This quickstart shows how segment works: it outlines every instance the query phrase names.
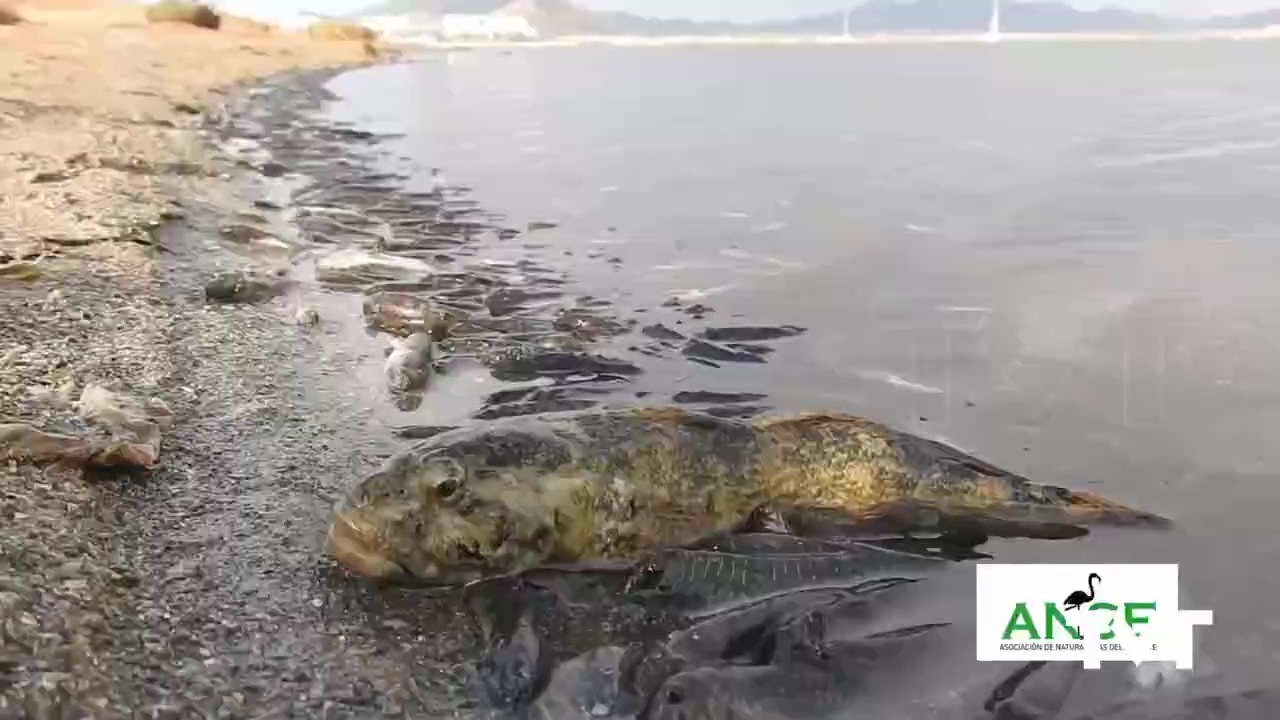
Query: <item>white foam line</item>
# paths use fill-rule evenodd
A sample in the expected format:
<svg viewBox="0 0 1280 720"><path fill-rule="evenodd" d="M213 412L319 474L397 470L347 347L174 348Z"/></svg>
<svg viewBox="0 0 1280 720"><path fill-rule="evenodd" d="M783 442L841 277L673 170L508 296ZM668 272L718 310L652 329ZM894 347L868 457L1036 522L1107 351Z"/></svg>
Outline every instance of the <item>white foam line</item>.
<svg viewBox="0 0 1280 720"><path fill-rule="evenodd" d="M702 299L733 289L736 285L730 284L704 289L682 289L669 291L670 296L680 301L684 302Z"/></svg>
<svg viewBox="0 0 1280 720"><path fill-rule="evenodd" d="M856 374L867 380L883 382L887 384L909 390L926 394L944 394L943 389L910 381L896 374L883 371L867 371L855 370Z"/></svg>
<svg viewBox="0 0 1280 720"><path fill-rule="evenodd" d="M656 265L650 266L649 270L658 271L677 271L693 269L712 269L720 267L713 263L702 261L686 261L682 262Z"/></svg>
<svg viewBox="0 0 1280 720"><path fill-rule="evenodd" d="M754 277L777 277L786 274L786 270L775 268L770 269L764 268L747 268L735 270L737 273Z"/></svg>
<svg viewBox="0 0 1280 720"><path fill-rule="evenodd" d="M738 249L725 249L720 251L720 255L740 260L752 261L763 264L771 265L779 268L797 270L809 267L803 263L781 259L770 256L753 253Z"/></svg>
<svg viewBox="0 0 1280 720"><path fill-rule="evenodd" d="M366 220L367 216L364 212L339 207L312 205L303 205L298 207L298 210L314 215L324 215L347 216Z"/></svg>
<svg viewBox="0 0 1280 720"><path fill-rule="evenodd" d="M1255 141L1253 142L1225 142L1160 153L1148 153L1143 155L1103 159L1094 163L1096 168L1135 168L1178 161L1211 159L1226 156L1273 149L1280 145L1277 141Z"/></svg>
<svg viewBox="0 0 1280 720"><path fill-rule="evenodd" d="M719 213L719 217L724 218L742 219L751 217L748 213L739 211L723 211Z"/></svg>
<svg viewBox="0 0 1280 720"><path fill-rule="evenodd" d="M941 305L934 308L939 312L962 313L987 313L992 312L992 308L979 306L965 306Z"/></svg>
<svg viewBox="0 0 1280 720"><path fill-rule="evenodd" d="M764 233L775 232L783 229L788 225L784 222L778 221L761 226L753 227L750 232L759 234L760 233Z"/></svg>
<svg viewBox="0 0 1280 720"><path fill-rule="evenodd" d="M909 231L924 234L930 234L936 232L937 228L930 226L926 226L911 224L907 224L903 227Z"/></svg>

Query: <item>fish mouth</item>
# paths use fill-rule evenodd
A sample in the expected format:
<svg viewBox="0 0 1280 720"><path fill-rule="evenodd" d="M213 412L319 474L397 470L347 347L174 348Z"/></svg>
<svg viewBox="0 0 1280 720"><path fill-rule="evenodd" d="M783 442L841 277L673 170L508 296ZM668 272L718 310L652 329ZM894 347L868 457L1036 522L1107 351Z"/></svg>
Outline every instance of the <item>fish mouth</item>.
<svg viewBox="0 0 1280 720"><path fill-rule="evenodd" d="M379 530L380 526L368 512L348 507L335 512L328 533L328 550L333 559L347 572L380 583L419 587L458 587L477 581L491 574L483 558L478 556L453 559L447 563L424 559L399 561L390 554Z"/></svg>
<svg viewBox="0 0 1280 720"><path fill-rule="evenodd" d="M346 509L335 512L328 534L329 552L337 563L350 572L376 580L394 580L404 578L410 574L404 566L388 557L375 524L357 510Z"/></svg>

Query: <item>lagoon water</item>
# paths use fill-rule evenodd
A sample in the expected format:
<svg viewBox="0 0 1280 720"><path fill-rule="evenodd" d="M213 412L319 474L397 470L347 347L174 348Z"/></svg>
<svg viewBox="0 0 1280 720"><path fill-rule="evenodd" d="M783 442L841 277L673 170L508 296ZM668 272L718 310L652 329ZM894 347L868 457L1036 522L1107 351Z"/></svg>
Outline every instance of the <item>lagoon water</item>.
<svg viewBox="0 0 1280 720"><path fill-rule="evenodd" d="M706 305L705 321L719 325L802 326L808 332L776 343L767 363L701 365L682 357L648 358L625 392L713 391L767 395L759 404L782 410L827 408L864 414L949 443L1042 482L1086 489L1168 515L1176 525L1166 533L1105 530L1071 542L1006 541L987 547L1002 562L1179 563L1185 608L1214 610L1214 626L1197 630L1196 674L1231 687L1275 681L1280 665L1280 344L1280 178L1280 43L1192 42L784 47L540 48L460 52L344 74L332 82L334 117L404 136L384 143L388 164L412 172L414 190L429 187L432 167L514 228L541 221L557 225L512 239L477 241L480 259L531 259L562 272L573 293L611 300L620 315L696 322L663 302ZM971 648L957 648L936 688L902 678L916 697L933 697L975 666ZM965 567L939 589L938 603L972 616L972 570ZM636 342L624 335L610 350L626 355Z"/></svg>

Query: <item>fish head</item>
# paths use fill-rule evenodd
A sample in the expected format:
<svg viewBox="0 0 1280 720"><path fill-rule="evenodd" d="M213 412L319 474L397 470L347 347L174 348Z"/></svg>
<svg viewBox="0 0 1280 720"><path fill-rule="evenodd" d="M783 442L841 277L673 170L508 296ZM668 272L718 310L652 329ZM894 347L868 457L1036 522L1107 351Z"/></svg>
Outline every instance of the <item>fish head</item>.
<svg viewBox="0 0 1280 720"><path fill-rule="evenodd" d="M357 574L381 580L414 580L443 585L456 585L533 567L545 561L557 545L557 506L534 478L520 477L518 471L505 472L476 466L448 456L416 457L411 454L398 457L362 481L336 509L329 532L330 552L340 565Z"/></svg>
<svg viewBox="0 0 1280 720"><path fill-rule="evenodd" d="M679 673L668 678L651 696L645 717L655 720L730 720L744 716L737 704L735 693L742 696L745 686L752 678L747 677L738 682L732 677L738 669L699 668L695 670ZM749 676L753 668L740 673Z"/></svg>

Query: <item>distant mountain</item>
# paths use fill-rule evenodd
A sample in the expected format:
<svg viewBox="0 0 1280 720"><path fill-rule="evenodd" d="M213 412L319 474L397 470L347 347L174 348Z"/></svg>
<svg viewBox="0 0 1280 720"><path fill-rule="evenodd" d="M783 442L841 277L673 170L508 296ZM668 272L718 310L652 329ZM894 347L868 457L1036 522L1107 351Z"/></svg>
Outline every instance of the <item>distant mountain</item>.
<svg viewBox="0 0 1280 720"><path fill-rule="evenodd" d="M849 28L851 33L910 32L965 33L986 31L992 11L991 0L915 0L911 2L896 2L892 0L872 0L849 13ZM1001 30L1008 32L1150 31L1172 28L1175 23L1160 16L1118 9L1105 9L1094 11L1079 10L1059 2L1005 2L1001 9ZM771 24L768 28L781 32L804 33L841 33L845 20L844 12Z"/></svg>
<svg viewBox="0 0 1280 720"><path fill-rule="evenodd" d="M549 35L663 35L708 34L749 31L749 28L728 23L711 23L688 20L648 18L629 13L595 11L583 8L567 0L386 0L355 13L351 16L418 14L433 17L449 14L485 14L497 12L525 16L543 33Z"/></svg>
<svg viewBox="0 0 1280 720"><path fill-rule="evenodd" d="M659 36L710 34L725 34L744 31L744 27L730 23L701 22L681 19L655 19L624 12L607 12L587 10L566 0L516 0L509 4L510 12L525 15L540 32L558 35L624 35Z"/></svg>
<svg viewBox="0 0 1280 720"><path fill-rule="evenodd" d="M846 21L845 13L818 15L777 22L744 24L648 18L629 13L592 11L581 7L568 0L385 0L362 11L357 15L442 14L479 14L500 12L525 16L545 35L707 35L740 33L835 34L842 32ZM1178 20L1159 15L1115 8L1080 10L1056 0L1033 0L1026 2L1003 1L1001 12L1001 29L1006 32L1147 32L1201 29L1244 29L1280 25L1280 9L1237 16L1221 16L1201 21ZM991 13L991 0L868 0L848 13L848 30L855 34L895 32L932 33L974 33L986 31Z"/></svg>
<svg viewBox="0 0 1280 720"><path fill-rule="evenodd" d="M385 0L348 14L350 17L391 15L420 14L434 16L449 12L471 13L475 12L486 13L491 12L506 3L489 3L476 1L468 4L476 7L463 7L465 0L456 0L452 3L445 0ZM488 7L492 4L496 7ZM458 6L453 8L447 6Z"/></svg>
<svg viewBox="0 0 1280 720"><path fill-rule="evenodd" d="M506 6L510 4L512 0L386 0L351 14L352 16L369 15L400 15L413 13L434 16L446 14L486 14L500 11Z"/></svg>
<svg viewBox="0 0 1280 720"><path fill-rule="evenodd" d="M1222 29L1242 29L1263 28L1271 26L1280 26L1280 9L1260 11L1236 16L1220 16L1211 19L1204 24L1209 28Z"/></svg>

